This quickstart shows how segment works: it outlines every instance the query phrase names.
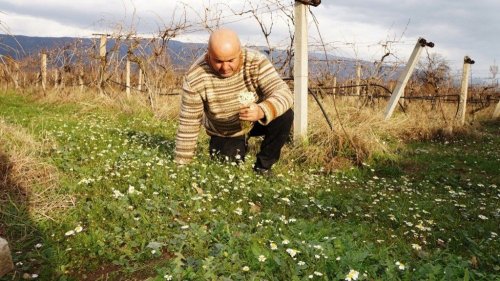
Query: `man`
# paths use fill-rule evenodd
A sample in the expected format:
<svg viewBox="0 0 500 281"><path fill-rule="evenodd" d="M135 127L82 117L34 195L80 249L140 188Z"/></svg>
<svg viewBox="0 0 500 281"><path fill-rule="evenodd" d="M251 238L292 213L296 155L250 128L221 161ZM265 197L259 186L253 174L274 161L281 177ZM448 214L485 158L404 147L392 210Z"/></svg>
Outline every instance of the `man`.
<svg viewBox="0 0 500 281"><path fill-rule="evenodd" d="M176 140L175 161L180 164L186 164L191 161L195 153L197 140L202 123L210 137L209 149L212 156L218 155L233 161L244 160L247 149L247 142L246 135L253 136L264 136L254 167L255 172L267 173L275 162L279 160L281 149L288 138L293 120L293 96L289 88L266 57L259 52L241 47L240 40L234 31L227 29L220 29L215 31L210 35L207 52L194 63L184 77L178 130ZM251 102L242 104L239 97L243 93L247 95L250 91Z"/></svg>

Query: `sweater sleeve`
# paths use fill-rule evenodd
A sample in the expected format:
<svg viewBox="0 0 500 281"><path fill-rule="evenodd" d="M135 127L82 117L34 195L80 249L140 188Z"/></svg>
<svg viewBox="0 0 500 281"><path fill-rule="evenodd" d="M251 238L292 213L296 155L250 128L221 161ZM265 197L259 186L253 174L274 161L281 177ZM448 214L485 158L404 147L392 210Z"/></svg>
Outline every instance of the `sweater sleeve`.
<svg viewBox="0 0 500 281"><path fill-rule="evenodd" d="M261 124L266 125L281 115L293 106L293 95L288 86L281 78L276 70L269 60L262 55L262 58L257 69L258 69L258 82L257 80L258 87L264 96L263 101L258 104L265 114L265 118L259 121Z"/></svg>
<svg viewBox="0 0 500 281"><path fill-rule="evenodd" d="M203 113L203 102L200 95L192 90L186 78L184 78L183 85L183 92L181 97L181 101L179 123L177 131L175 151L175 162L179 164L187 164L191 162L196 150L197 140L200 130Z"/></svg>

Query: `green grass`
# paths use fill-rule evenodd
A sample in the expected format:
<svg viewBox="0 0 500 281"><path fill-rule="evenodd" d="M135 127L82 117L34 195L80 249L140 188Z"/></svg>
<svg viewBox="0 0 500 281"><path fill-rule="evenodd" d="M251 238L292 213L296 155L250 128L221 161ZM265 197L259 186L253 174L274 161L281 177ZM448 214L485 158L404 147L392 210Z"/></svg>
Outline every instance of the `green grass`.
<svg viewBox="0 0 500 281"><path fill-rule="evenodd" d="M48 105L11 93L0 93L0 120L25 129L40 142L48 139L53 145L40 152L40 159L56 168L60 174L57 193L74 197L74 206L53 213L50 218L35 215L28 209L26 199L13 194L0 208L0 227L11 244L18 271L0 280L21 279L23 273L36 274L40 280L165 280L172 276L172 280L343 280L351 269L359 272L358 280L496 280L500 279L499 212L500 136L498 123L485 124L481 135L409 144L395 157L378 159L354 170L333 174L283 161L276 166L274 178L258 177L251 172L252 157L242 166L211 162L206 152L206 140L201 139L197 161L187 167L176 167L173 158L176 120L157 120L151 115L130 116L116 111L84 108L82 104Z"/></svg>

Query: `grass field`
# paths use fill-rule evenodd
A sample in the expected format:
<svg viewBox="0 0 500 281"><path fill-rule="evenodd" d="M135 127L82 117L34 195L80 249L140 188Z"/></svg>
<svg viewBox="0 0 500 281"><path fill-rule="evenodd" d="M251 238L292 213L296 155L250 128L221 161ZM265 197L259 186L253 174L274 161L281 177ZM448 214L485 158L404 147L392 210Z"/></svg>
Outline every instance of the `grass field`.
<svg viewBox="0 0 500 281"><path fill-rule="evenodd" d="M275 177L269 178L254 175L251 170L253 155L242 166L212 162L207 155L206 135L201 138L198 156L193 164L179 168L172 161L176 126L175 118L160 118L147 111L124 111L80 101L56 103L7 92L0 92L0 235L10 240L17 271L0 280L36 279L41 280L500 280L500 123L492 121L476 122L474 131L444 138L405 142L386 155L377 154L358 165L332 172L311 160L290 159L300 148L286 147L286 157L275 166Z"/></svg>

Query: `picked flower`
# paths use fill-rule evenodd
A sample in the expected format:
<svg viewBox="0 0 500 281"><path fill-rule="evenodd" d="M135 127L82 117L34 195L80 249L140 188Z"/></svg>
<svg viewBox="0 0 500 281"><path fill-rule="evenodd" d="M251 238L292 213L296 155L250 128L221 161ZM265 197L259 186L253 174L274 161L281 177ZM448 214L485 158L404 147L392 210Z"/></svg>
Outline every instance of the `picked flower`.
<svg viewBox="0 0 500 281"><path fill-rule="evenodd" d="M255 102L255 94L252 92L241 92L239 95L239 101L241 105L246 105L246 106L250 105L250 104Z"/></svg>
<svg viewBox="0 0 500 281"><path fill-rule="evenodd" d="M251 106L255 101L255 94L252 92L241 92L239 95L239 101L242 106ZM243 130L248 131L249 131L252 126L252 123L254 122L243 120L241 120L240 123Z"/></svg>

